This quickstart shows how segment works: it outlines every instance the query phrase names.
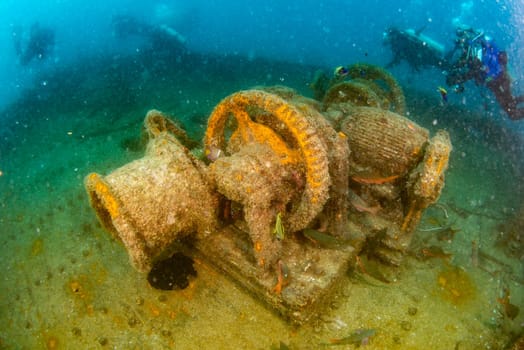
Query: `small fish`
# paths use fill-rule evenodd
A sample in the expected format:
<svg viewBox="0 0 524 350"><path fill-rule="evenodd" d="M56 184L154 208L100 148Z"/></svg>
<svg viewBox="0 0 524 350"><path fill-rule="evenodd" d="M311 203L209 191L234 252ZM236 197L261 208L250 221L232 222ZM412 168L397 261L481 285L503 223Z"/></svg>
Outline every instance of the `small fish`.
<svg viewBox="0 0 524 350"><path fill-rule="evenodd" d="M281 260L278 261L277 270L278 274L277 279L277 284L273 287L273 291L277 294L281 294L283 288L288 282L289 274L289 270L287 266Z"/></svg>
<svg viewBox="0 0 524 350"><path fill-rule="evenodd" d="M378 264L369 260L365 257L356 256L356 267L362 274L370 276L370 277L387 284L392 282L381 272Z"/></svg>
<svg viewBox="0 0 524 350"><path fill-rule="evenodd" d="M223 153L221 149L217 147L213 146L211 146L211 147L205 150L205 154L208 160L212 162L216 161L222 154Z"/></svg>
<svg viewBox="0 0 524 350"><path fill-rule="evenodd" d="M375 215L382 209L380 205L371 206L367 203L359 196L353 191L349 189L348 194L350 204L358 211L361 212L367 212L371 214Z"/></svg>
<svg viewBox="0 0 524 350"><path fill-rule="evenodd" d="M326 233L321 232L310 228L303 229L304 236L309 239L323 247L328 248L336 248L341 246L345 242L337 238Z"/></svg>
<svg viewBox="0 0 524 350"><path fill-rule="evenodd" d="M453 225L448 225L448 228L440 231L437 231L436 236L438 240L443 241L448 241L448 242L453 240L456 233L460 232L461 230L460 228L456 227L452 224Z"/></svg>
<svg viewBox="0 0 524 350"><path fill-rule="evenodd" d="M358 347L368 344L370 338L376 334L376 329L356 329L353 333L346 337L342 338L334 339L330 339L330 343L326 345L354 345Z"/></svg>
<svg viewBox="0 0 524 350"><path fill-rule="evenodd" d="M439 92L444 103L446 103L448 102L448 98L447 97L448 93L446 89L440 86L437 88L437 92Z"/></svg>
<svg viewBox="0 0 524 350"><path fill-rule="evenodd" d="M456 93L463 93L465 89L463 85L460 85L458 84L453 87L453 91Z"/></svg>
<svg viewBox="0 0 524 350"><path fill-rule="evenodd" d="M275 227L273 231L273 232L278 240L283 240L285 237L285 229L283 225L281 216L281 212L278 212L276 219Z"/></svg>
<svg viewBox="0 0 524 350"><path fill-rule="evenodd" d="M506 316L512 320L516 318L520 311L519 307L511 303L510 302L510 292L509 288L504 288L504 294L502 298L497 298L497 300L504 308L505 316Z"/></svg>
<svg viewBox="0 0 524 350"><path fill-rule="evenodd" d="M335 68L334 72L334 76L337 78L339 78L347 76L349 74L349 70L345 67L343 66L339 66Z"/></svg>
<svg viewBox="0 0 524 350"><path fill-rule="evenodd" d="M422 248L416 255L416 257L420 260L427 260L433 258L437 258L448 259L453 256L452 255L451 253L448 253L444 251L441 247L432 245L432 246Z"/></svg>
<svg viewBox="0 0 524 350"><path fill-rule="evenodd" d="M383 184L391 182L393 182L399 178L399 175L392 175L394 176L375 178L368 178L356 176L352 176L351 179L356 182L362 184Z"/></svg>

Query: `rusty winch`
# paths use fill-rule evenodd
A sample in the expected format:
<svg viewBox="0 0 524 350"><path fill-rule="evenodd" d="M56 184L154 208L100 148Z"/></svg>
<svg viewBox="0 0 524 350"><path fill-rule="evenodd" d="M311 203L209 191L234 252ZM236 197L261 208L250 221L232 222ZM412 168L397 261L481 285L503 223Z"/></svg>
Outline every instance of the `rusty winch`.
<svg viewBox="0 0 524 350"><path fill-rule="evenodd" d="M366 79L353 77L347 82L333 82L323 94L323 103L306 98L287 88L277 87L241 91L228 96L217 105L209 118L203 145L204 158L195 155L184 132L162 113L153 110L147 114L143 129L148 141L146 155L104 176L93 173L86 177L85 183L92 204L103 226L125 245L134 268L147 273L154 262L169 255L190 240L191 254L198 254L287 317L299 323L319 312L356 256L364 252L389 265L399 265L423 211L439 198L451 148L448 133L440 131L431 139L428 131L400 114L405 108L402 91L394 79L376 67L359 65L352 70L367 70Z"/></svg>

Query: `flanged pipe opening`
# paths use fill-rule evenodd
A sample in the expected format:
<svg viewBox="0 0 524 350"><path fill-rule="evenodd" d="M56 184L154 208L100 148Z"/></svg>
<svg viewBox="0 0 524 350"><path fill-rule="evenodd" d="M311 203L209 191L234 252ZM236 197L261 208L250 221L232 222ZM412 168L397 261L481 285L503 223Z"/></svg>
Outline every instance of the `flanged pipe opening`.
<svg viewBox="0 0 524 350"><path fill-rule="evenodd" d="M153 288L163 290L167 290L184 289L189 286L189 278L197 276L197 272L194 268L193 263L193 259L178 251L169 258L155 262L147 277L148 281Z"/></svg>

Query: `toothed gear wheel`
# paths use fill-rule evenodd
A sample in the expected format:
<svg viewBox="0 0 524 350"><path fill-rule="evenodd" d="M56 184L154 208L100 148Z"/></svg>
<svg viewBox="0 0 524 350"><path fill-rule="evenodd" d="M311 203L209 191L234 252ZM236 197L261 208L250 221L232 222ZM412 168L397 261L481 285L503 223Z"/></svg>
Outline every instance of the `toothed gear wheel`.
<svg viewBox="0 0 524 350"><path fill-rule="evenodd" d="M220 102L213 111L209 119L204 142L206 155L221 153L227 156L238 152L245 146L257 143L268 146L278 158L282 165L290 165L304 173L305 183L297 204L293 202L285 216L286 229L294 232L305 228L309 223L322 209L329 196L330 178L328 168L328 158L327 151L313 124L298 108L287 101L276 95L259 90L247 90L230 95Z"/></svg>

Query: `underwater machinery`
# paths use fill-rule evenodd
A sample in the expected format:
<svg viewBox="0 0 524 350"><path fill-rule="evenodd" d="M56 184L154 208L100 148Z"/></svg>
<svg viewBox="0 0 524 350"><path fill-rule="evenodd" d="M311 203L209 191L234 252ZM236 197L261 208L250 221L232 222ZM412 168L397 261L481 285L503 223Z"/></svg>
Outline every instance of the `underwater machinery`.
<svg viewBox="0 0 524 350"><path fill-rule="evenodd" d="M129 163L104 176L92 172L84 180L91 203L103 227L126 246L133 266L140 271L148 272L154 263L180 249L200 257L236 281L246 290L298 325L322 312L348 269L361 253L372 256L389 265L400 265L423 210L437 200L443 187L451 146L448 134L441 130L431 138L428 131L400 114L405 107L401 89L387 72L369 65L355 65L349 70L356 73L351 80L330 86L322 102L303 97L291 89L283 87L258 88L234 93L220 102L210 114L202 148L190 150L185 133L172 121L159 111L150 111L145 118L143 132L148 141L144 157Z"/></svg>

